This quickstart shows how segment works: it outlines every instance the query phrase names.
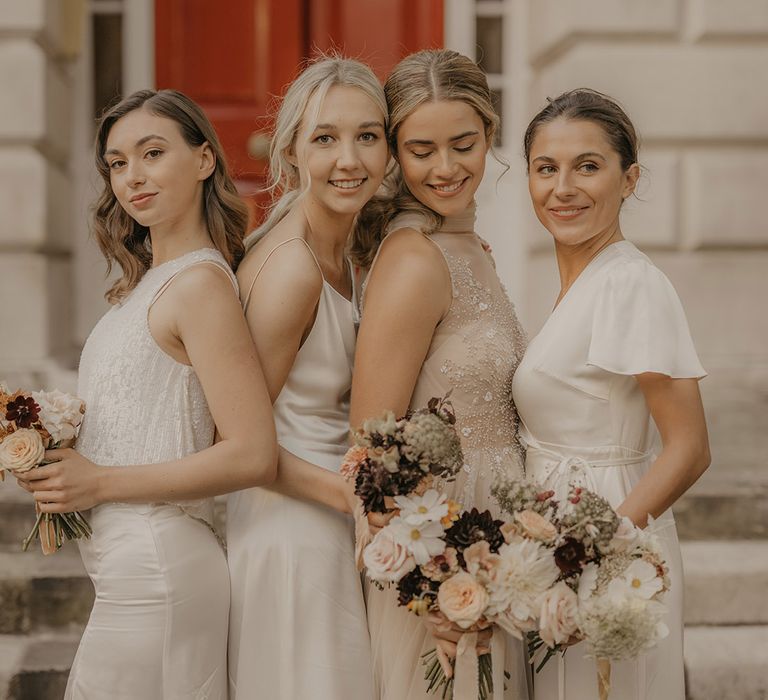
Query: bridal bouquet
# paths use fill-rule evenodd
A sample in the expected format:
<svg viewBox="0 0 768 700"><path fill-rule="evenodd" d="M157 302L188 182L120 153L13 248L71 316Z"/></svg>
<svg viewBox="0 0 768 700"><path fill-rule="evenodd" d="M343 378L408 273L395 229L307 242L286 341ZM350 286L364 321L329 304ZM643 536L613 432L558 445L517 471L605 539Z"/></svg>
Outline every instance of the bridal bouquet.
<svg viewBox="0 0 768 700"><path fill-rule="evenodd" d="M11 393L5 384L0 381L0 482L6 470L14 474L23 473L45 463L45 450L67 446L72 443L77 434L85 410L84 401L59 391L29 393L18 391ZM49 514L39 513L32 530L23 543L23 550L27 550L32 540L39 537L44 555L60 549L63 539L88 538L92 533L90 526L79 512L61 514Z"/></svg>
<svg viewBox="0 0 768 700"><path fill-rule="evenodd" d="M455 418L452 405L445 399L432 398L426 409L417 410L397 420L390 410L380 417L367 419L361 428L352 432L354 445L347 451L340 473L349 480L354 480L356 494L362 501L364 512L386 513L390 511L392 498L417 492L424 493L437 477L450 482L464 463L460 440L454 428Z"/></svg>
<svg viewBox="0 0 768 700"><path fill-rule="evenodd" d="M669 588L668 572L656 537L637 527L627 518L621 518L605 499L588 490L572 486L567 502L558 504L551 500L552 491L540 495L555 507L549 511L555 558L559 571L558 579L540 596L537 628L529 635L531 655L546 645L547 651L537 671L556 653L566 649L565 643L573 636L587 642L587 654L596 660L600 698L606 699L610 691L610 661L633 659L665 637L668 631L663 621L666 609L662 602L663 595ZM524 486L517 481L496 486L494 493L505 511L512 512L519 508Z"/></svg>

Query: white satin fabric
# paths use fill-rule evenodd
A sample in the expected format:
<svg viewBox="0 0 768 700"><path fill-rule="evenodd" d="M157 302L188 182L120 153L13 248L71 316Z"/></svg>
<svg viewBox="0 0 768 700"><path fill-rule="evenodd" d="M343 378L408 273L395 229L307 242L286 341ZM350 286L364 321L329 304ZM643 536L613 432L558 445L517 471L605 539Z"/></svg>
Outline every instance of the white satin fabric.
<svg viewBox="0 0 768 700"><path fill-rule="evenodd" d="M584 486L602 495L617 508L650 467L660 448L656 428L634 375L651 371L677 378L702 378L705 374L697 357L680 302L667 278L627 240L609 245L599 253L579 276L539 333L531 342L513 380L513 395L522 422L521 435L527 446L526 473L563 497L571 484ZM671 579L671 588L666 597L670 635L654 649L636 661L613 662L611 672L611 696L625 700L684 700L682 629L683 572L679 546L671 510L656 519L655 528L661 540ZM534 678L535 700L594 700L598 695L595 661L586 658L580 644L567 650L564 659L553 660Z"/></svg>
<svg viewBox="0 0 768 700"><path fill-rule="evenodd" d="M234 700L373 700L370 648L361 580L354 561L353 519L321 505L297 500L259 487L230 494L228 501L227 535L232 597L229 646L230 697ZM326 469L338 471L347 448L349 403L355 342L356 300L350 302L324 281L313 327L300 349L283 388L273 407L279 444L297 456ZM302 239L290 239L298 245L306 245Z"/></svg>
<svg viewBox="0 0 768 700"><path fill-rule="evenodd" d="M84 563L95 588L96 600L71 671L64 700L226 700L226 645L229 598L228 570L223 550L211 527L213 516L212 498L189 502L139 505L108 504L95 507L88 515L93 531L92 539L77 541ZM147 319L150 307L178 274L196 264L210 264L227 273L237 294L236 280L218 250L199 249L148 270L133 291L98 322L84 348L80 363L78 392L88 407L75 448L95 463L120 469L122 465L151 464L180 458L211 446L215 428L202 388L192 367L178 363L161 350L150 333Z"/></svg>
<svg viewBox="0 0 768 700"><path fill-rule="evenodd" d="M70 674L64 700L226 700L226 657L229 584L225 553L208 526L171 505L143 505L111 504L95 507L88 516L94 532L92 539L79 541L83 563L96 588L97 597Z"/></svg>

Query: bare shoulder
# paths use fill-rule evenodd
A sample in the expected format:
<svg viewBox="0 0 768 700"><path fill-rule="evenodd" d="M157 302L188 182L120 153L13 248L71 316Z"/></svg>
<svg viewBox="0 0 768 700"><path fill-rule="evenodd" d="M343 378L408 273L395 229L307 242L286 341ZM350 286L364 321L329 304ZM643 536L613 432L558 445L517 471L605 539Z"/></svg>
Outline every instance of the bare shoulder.
<svg viewBox="0 0 768 700"><path fill-rule="evenodd" d="M388 235L383 242L371 275L369 286L385 284L390 281L400 284L406 283L412 286L433 288L435 284L450 283L450 275L444 258L438 247L421 232L411 228L401 228Z"/></svg>
<svg viewBox="0 0 768 700"><path fill-rule="evenodd" d="M322 274L314 257L306 242L296 235L282 240L267 238L261 241L246 254L237 271L237 276L241 291L241 296L244 298L256 280L261 289L269 288L270 294L297 293L302 296L318 297L323 283Z"/></svg>

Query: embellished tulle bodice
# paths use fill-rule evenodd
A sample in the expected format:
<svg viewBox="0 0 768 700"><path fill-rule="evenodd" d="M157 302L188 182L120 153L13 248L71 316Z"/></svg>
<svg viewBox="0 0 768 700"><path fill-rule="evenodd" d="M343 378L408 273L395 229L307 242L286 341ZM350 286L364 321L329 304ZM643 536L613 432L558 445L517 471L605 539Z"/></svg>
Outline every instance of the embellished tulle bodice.
<svg viewBox="0 0 768 700"><path fill-rule="evenodd" d="M441 227L427 237L443 252L452 281L452 302L447 312L436 328L412 396L411 408L425 407L431 397L449 394L455 410L465 458L463 471L448 489L467 507L475 506L499 511L489 492L496 476L521 477L523 472L523 455L518 436L518 417L511 394L512 379L525 350L526 339L512 304L496 272L492 258L474 231L474 206L462 215L445 219ZM397 217L389 226L389 232L403 228L420 229L422 220L418 215L406 214Z"/></svg>
<svg viewBox="0 0 768 700"><path fill-rule="evenodd" d="M148 270L138 284L122 302L112 307L94 327L82 352L79 369L78 394L86 402L86 412L76 446L79 452L97 464L112 466L159 463L174 460L209 447L213 442L215 427L199 380L193 368L176 361L159 347L150 332L148 322L149 307L173 277L186 268L199 263L214 264L228 272L236 290L236 281L220 252L204 247ZM212 499L178 503L186 512L211 524L213 517Z"/></svg>

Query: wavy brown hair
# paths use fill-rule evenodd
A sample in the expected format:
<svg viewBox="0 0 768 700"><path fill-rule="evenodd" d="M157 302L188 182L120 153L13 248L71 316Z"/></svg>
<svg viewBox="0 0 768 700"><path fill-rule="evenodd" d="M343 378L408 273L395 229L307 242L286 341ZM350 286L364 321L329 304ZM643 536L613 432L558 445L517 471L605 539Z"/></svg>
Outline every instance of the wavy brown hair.
<svg viewBox="0 0 768 700"><path fill-rule="evenodd" d="M215 158L215 170L203 183L202 213L213 244L234 270L244 255L243 240L247 230L249 216L247 206L238 194L227 167L223 149L212 125L200 107L183 93L173 90L141 90L130 95L105 112L99 123L95 143L95 159L96 167L104 182L104 189L93 207L92 216L93 233L107 263L107 275L115 263L121 267L122 275L105 294L107 301L113 304L118 302L135 287L153 262L148 229L130 217L118 202L111 185L109 166L104 156L108 137L114 124L129 113L142 108L154 115L170 119L177 123L184 139L189 146L195 148L207 143Z"/></svg>
<svg viewBox="0 0 768 700"><path fill-rule="evenodd" d="M388 139L391 151L397 159L397 141L398 131L407 118L423 104L445 100L461 101L472 107L483 122L487 143L492 145L494 136L499 127L500 120L492 104L491 95L485 74L474 61L456 51L445 49L419 51L406 57L393 69L384 86L389 114ZM379 192L362 211L353 235L350 256L356 264L365 267L370 265L391 221L399 214L406 212L420 213L425 220L424 233L433 233L442 223L442 217L415 198L408 188L398 165L387 177Z"/></svg>

